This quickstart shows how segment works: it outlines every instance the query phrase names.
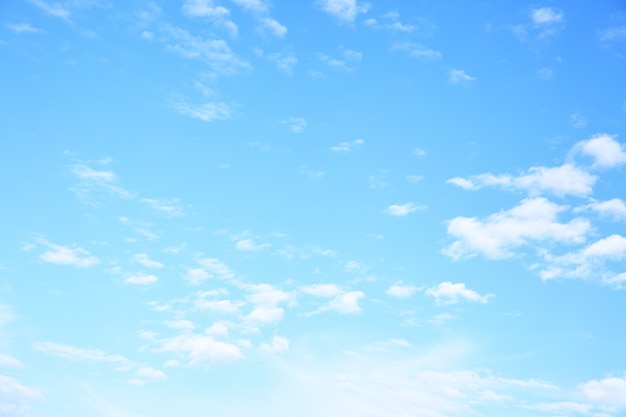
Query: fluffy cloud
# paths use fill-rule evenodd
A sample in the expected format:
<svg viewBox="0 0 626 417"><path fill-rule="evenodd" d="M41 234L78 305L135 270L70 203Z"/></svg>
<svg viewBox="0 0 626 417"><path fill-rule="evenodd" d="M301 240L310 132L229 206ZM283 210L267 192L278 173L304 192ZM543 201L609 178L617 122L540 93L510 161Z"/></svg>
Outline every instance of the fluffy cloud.
<svg viewBox="0 0 626 417"><path fill-rule="evenodd" d="M260 251L272 245L268 243L264 244L258 244L252 239L243 239L236 242L235 249L242 251L250 251L255 252Z"/></svg>
<svg viewBox="0 0 626 417"><path fill-rule="evenodd" d="M336 296L342 292L341 288L340 288L335 284L315 284L306 286L300 288L300 291L306 294L311 295L317 297L331 297Z"/></svg>
<svg viewBox="0 0 626 417"><path fill-rule="evenodd" d="M585 196L591 193L597 177L571 164L565 164L561 166L549 168L545 167L532 167L525 173L516 176L506 175L495 175L488 173L473 176L467 179L456 177L446 182L468 190L477 190L484 187L493 186L511 190L523 190L535 195L539 194L548 193L560 196L570 195L579 196Z"/></svg>
<svg viewBox="0 0 626 417"><path fill-rule="evenodd" d="M365 13L367 12L370 6L366 3L359 2L356 0L317 0L316 3L323 11L331 15L341 21L350 23L354 21L358 14Z"/></svg>
<svg viewBox="0 0 626 417"><path fill-rule="evenodd" d="M588 401L596 406L608 411L616 411L626 408L626 379L615 377L608 377L601 380L593 380L580 385L579 388Z"/></svg>
<svg viewBox="0 0 626 417"><path fill-rule="evenodd" d="M272 353L276 353L289 352L289 342L287 338L278 336L274 336L271 343L262 343L259 347L260 350L265 352Z"/></svg>
<svg viewBox="0 0 626 417"><path fill-rule="evenodd" d="M467 83L475 80L475 77L470 76L466 74L464 70L458 70L452 69L454 70L450 70L449 75L449 79L448 79L450 83L455 84Z"/></svg>
<svg viewBox="0 0 626 417"><path fill-rule="evenodd" d="M134 261L148 268L156 268L158 269L163 268L164 265L160 262L150 259L148 255L146 254L138 254L134 255Z"/></svg>
<svg viewBox="0 0 626 417"><path fill-rule="evenodd" d="M235 37L238 33L238 29L235 23L230 20L229 17L230 12L227 8L214 5L212 0L185 0L185 1L182 7L184 13L189 16L194 17L201 17L206 18L215 23L226 28Z"/></svg>
<svg viewBox="0 0 626 417"><path fill-rule="evenodd" d="M562 22L564 18L563 17L563 13L556 10L556 9L549 7L543 7L541 8L533 9L531 12L531 16L532 20L535 24L542 25L547 25Z"/></svg>
<svg viewBox="0 0 626 417"><path fill-rule="evenodd" d="M282 308L273 306L260 306L251 311L245 318L248 321L256 324L260 324L265 325L275 323L282 320L284 315L284 311Z"/></svg>
<svg viewBox="0 0 626 417"><path fill-rule="evenodd" d="M139 273L129 276L123 281L128 284L141 285L148 285L156 283L158 281L158 277L152 274Z"/></svg>
<svg viewBox="0 0 626 417"><path fill-rule="evenodd" d="M423 45L409 42L404 42L402 43L397 43L392 46L392 50L396 51L405 51L410 57L420 59L426 61L431 61L438 60L442 58L442 54L438 51L430 49Z"/></svg>
<svg viewBox="0 0 626 417"><path fill-rule="evenodd" d="M523 200L514 208L491 215L484 220L480 220L474 217L456 217L448 222L448 234L456 239L451 245L444 249L444 253L454 259L458 259L479 254L495 259L513 256L511 250L537 242L552 241L566 243L583 243L591 227L587 220L578 218L566 223L561 223L557 221L558 214L564 211L566 207L555 204L542 197Z"/></svg>
<svg viewBox="0 0 626 417"><path fill-rule="evenodd" d="M191 333L177 336L176 337L162 340L159 350L165 352L172 352L185 357L191 365L207 365L233 362L243 358L243 355L240 350L236 345L218 341L209 336Z"/></svg>
<svg viewBox="0 0 626 417"><path fill-rule="evenodd" d="M184 276L184 277L190 284L194 285L198 285L207 279L213 277L208 272L201 268L189 268Z"/></svg>
<svg viewBox="0 0 626 417"><path fill-rule="evenodd" d="M23 366L22 362L15 358L11 356L4 354L0 354L0 368L23 368Z"/></svg>
<svg viewBox="0 0 626 417"><path fill-rule="evenodd" d="M290 130L294 133L302 133L306 127L307 123L305 119L301 117L291 117L280 122L280 123L288 126ZM291 74L291 67L289 67L288 73Z"/></svg>
<svg viewBox="0 0 626 417"><path fill-rule="evenodd" d="M208 273L216 275L222 279L231 279L235 276L233 272L223 263L219 259L215 258L205 258L198 261Z"/></svg>
<svg viewBox="0 0 626 417"><path fill-rule="evenodd" d="M603 216L610 217L616 220L626 221L626 205L623 200L616 198L602 202L594 202L586 206L587 207Z"/></svg>
<svg viewBox="0 0 626 417"><path fill-rule="evenodd" d="M32 403L43 398L39 390L25 386L15 379L4 375L0 375L0 415L10 417L27 416Z"/></svg>
<svg viewBox="0 0 626 417"><path fill-rule="evenodd" d="M435 287L427 289L425 292L426 295L434 297L438 303L445 304L453 304L463 300L480 303L488 303L489 298L493 297L493 294L485 295L481 295L474 291L467 288L464 283L460 283L454 284L450 282L442 282Z"/></svg>
<svg viewBox="0 0 626 417"><path fill-rule="evenodd" d="M333 146L330 147L330 150L334 152L349 152L353 150L359 149L364 143L364 140L360 139L356 139L356 140L349 142L342 142L337 145Z"/></svg>
<svg viewBox="0 0 626 417"><path fill-rule="evenodd" d="M223 120L231 118L231 109L227 104L219 102L211 102L198 105L192 104L184 100L180 99L173 104L173 108L178 112L183 115L198 119L207 122L211 122L215 120Z"/></svg>
<svg viewBox="0 0 626 417"><path fill-rule="evenodd" d="M418 206L411 202L399 205L395 204L388 206L385 212L390 215L399 217L407 215L418 210L422 210L426 208L425 206Z"/></svg>
<svg viewBox="0 0 626 417"><path fill-rule="evenodd" d="M44 240L38 241L46 246L50 249L46 251L39 257L45 262L63 265L71 265L83 268L92 266L97 264L101 261L92 255L86 250L80 247L72 248L67 247L50 243Z"/></svg>
<svg viewBox="0 0 626 417"><path fill-rule="evenodd" d="M576 155L580 154L592 158L593 162L592 168L611 168L620 166L626 163L626 152L623 145L616 141L614 136L606 134L598 134L587 140L579 142L575 145L569 155Z"/></svg>
<svg viewBox="0 0 626 417"><path fill-rule="evenodd" d="M386 293L391 296L399 298L407 298L411 296L416 292L420 290L420 288L412 285L404 285L401 281L394 284L387 289Z"/></svg>
<svg viewBox="0 0 626 417"><path fill-rule="evenodd" d="M335 311L342 314L356 314L361 312L361 309L359 305L359 300L365 297L364 293L360 291L350 291L337 296L326 305L327 306L322 307L322 311L327 310Z"/></svg>

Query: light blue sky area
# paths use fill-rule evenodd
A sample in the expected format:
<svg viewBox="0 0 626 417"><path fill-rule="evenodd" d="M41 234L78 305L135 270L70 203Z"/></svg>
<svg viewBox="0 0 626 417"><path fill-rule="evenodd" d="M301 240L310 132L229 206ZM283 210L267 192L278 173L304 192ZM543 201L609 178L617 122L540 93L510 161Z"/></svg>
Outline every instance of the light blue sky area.
<svg viewBox="0 0 626 417"><path fill-rule="evenodd" d="M4 194L0 240L0 416L21 417L294 417L463 417L467 416L604 417L626 415L626 230L626 81L626 11L623 1L524 1L190 0L162 1L18 0L0 4L0 139L0 184Z"/></svg>

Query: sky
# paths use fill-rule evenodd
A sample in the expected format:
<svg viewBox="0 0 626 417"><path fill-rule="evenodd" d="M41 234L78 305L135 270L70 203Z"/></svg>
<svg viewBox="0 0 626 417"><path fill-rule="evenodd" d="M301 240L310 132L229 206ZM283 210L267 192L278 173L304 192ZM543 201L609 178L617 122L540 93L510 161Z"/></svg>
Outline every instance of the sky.
<svg viewBox="0 0 626 417"><path fill-rule="evenodd" d="M348 417L611 417L626 416L626 10L626 3L616 0L527 1L323 0L13 0L0 3L0 185L4 196L0 211L0 416L13 417Z"/></svg>

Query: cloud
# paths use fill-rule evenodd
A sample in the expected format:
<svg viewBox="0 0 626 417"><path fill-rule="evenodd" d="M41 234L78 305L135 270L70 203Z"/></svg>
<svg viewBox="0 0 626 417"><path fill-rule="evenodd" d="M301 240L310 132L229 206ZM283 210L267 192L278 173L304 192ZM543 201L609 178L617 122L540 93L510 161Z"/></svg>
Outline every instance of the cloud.
<svg viewBox="0 0 626 417"><path fill-rule="evenodd" d="M210 336L191 333L189 334L184 334L171 338L163 339L160 343L159 351L166 352L172 352L178 355L184 356L190 365L207 365L231 363L242 359L243 355L240 350L236 345L216 340Z"/></svg>
<svg viewBox="0 0 626 417"><path fill-rule="evenodd" d="M620 166L626 163L626 152L623 145L615 140L616 136L605 134L597 134L590 139L579 142L571 149L570 156L575 156L580 154L593 158L593 168L611 168Z"/></svg>
<svg viewBox="0 0 626 417"><path fill-rule="evenodd" d="M269 353L278 353L289 352L289 342L287 338L279 336L274 336L271 343L262 343L259 348L262 351Z"/></svg>
<svg viewBox="0 0 626 417"><path fill-rule="evenodd" d="M260 13L265 12L269 9L266 1L262 0L230 0L234 3L237 4L247 10Z"/></svg>
<svg viewBox="0 0 626 417"><path fill-rule="evenodd" d="M360 291L349 291L351 292L346 292L337 296L333 299L326 305L321 308L320 311L335 311L341 314L357 314L361 312L361 309L359 305L359 300L365 297L364 293Z"/></svg>
<svg viewBox="0 0 626 417"><path fill-rule="evenodd" d="M402 43L397 43L392 46L392 51L404 51L408 53L410 57L428 61L438 60L442 58L442 54L438 51L430 49L423 45L410 42L400 42Z"/></svg>
<svg viewBox="0 0 626 417"><path fill-rule="evenodd" d="M44 399L41 393L38 389L28 387L22 384L17 380L8 376L0 375L0 414L7 417L13 417L26 416L30 415L28 412L34 402Z"/></svg>
<svg viewBox="0 0 626 417"><path fill-rule="evenodd" d="M626 26L615 27L609 28L599 32L598 36L601 42L606 42L621 41L626 40Z"/></svg>
<svg viewBox="0 0 626 417"><path fill-rule="evenodd" d="M601 202L594 202L584 207L584 208L588 208L600 214L600 215L613 218L615 220L626 221L626 205L623 200L617 198Z"/></svg>
<svg viewBox="0 0 626 417"><path fill-rule="evenodd" d="M534 9L531 12L531 18L533 22L538 25L548 25L561 22L563 21L563 13L553 8L549 7L544 7L540 8Z"/></svg>
<svg viewBox="0 0 626 417"><path fill-rule="evenodd" d="M420 210L423 210L427 207L423 206L418 206L413 203L409 202L401 205L394 204L387 207L386 212L387 214L398 217L405 216L413 212Z"/></svg>
<svg viewBox="0 0 626 417"><path fill-rule="evenodd" d="M204 310L208 310L224 314L232 314L240 312L240 307L244 304L241 302L233 302L230 300L212 300L200 299L196 301L195 306L200 309Z"/></svg>
<svg viewBox="0 0 626 417"><path fill-rule="evenodd" d="M343 292L343 290L335 284L314 284L306 286L300 288L300 291L306 294L311 295L317 297L331 297L336 296Z"/></svg>
<svg viewBox="0 0 626 417"><path fill-rule="evenodd" d="M557 402L553 403L541 403L527 407L531 409L552 413L556 413L559 415L566 415L573 412L575 413L586 414L590 412L592 408L592 406L588 404L584 404L575 402Z"/></svg>
<svg viewBox="0 0 626 417"><path fill-rule="evenodd" d="M59 4L58 3L50 4L41 0L27 0L32 4L37 7L41 10L52 16L68 21L70 16L70 11Z"/></svg>
<svg viewBox="0 0 626 417"><path fill-rule="evenodd" d="M85 180L92 180L100 182L111 182L117 180L117 177L115 173L108 171L98 171L93 169L86 165L78 164L72 167L72 173L80 179Z"/></svg>
<svg viewBox="0 0 626 417"><path fill-rule="evenodd" d="M333 58L329 56L321 53L318 57L321 62L332 68L338 69L342 70L346 72L351 72L357 69L356 65L361 61L362 57L362 53L349 49L344 49L342 52L342 59Z"/></svg>
<svg viewBox="0 0 626 417"><path fill-rule="evenodd" d="M581 115L577 113L574 113L570 115L570 119L574 128L579 129L583 128L587 125L587 121L586 118Z"/></svg>
<svg viewBox="0 0 626 417"><path fill-rule="evenodd" d="M582 384L579 387L580 390L590 403L607 411L617 411L626 408L626 379L615 377L608 377L601 380L592 380Z"/></svg>
<svg viewBox="0 0 626 417"><path fill-rule="evenodd" d="M157 268L159 269L165 267L162 263L157 261L151 260L147 254L135 254L134 257L135 262L136 262L148 268Z"/></svg>
<svg viewBox="0 0 626 417"><path fill-rule="evenodd" d="M534 195L546 193L550 193L559 196L572 195L582 197L591 193L597 177L571 164L565 164L559 167L531 167L528 171L517 176L512 176L508 174L496 175L489 173L472 176L467 179L458 177L450 179L446 182L468 190L477 190L484 187L493 186L511 190L522 190Z"/></svg>
<svg viewBox="0 0 626 417"><path fill-rule="evenodd" d="M583 243L591 228L590 223L584 219L576 218L567 223L561 223L557 221L558 214L566 210L565 206L558 205L542 197L522 200L518 205L511 209L490 215L484 220L480 220L474 217L456 217L448 222L448 234L456 239L451 245L444 249L443 253L456 260L480 254L492 259L506 258L514 255L512 250L524 246L547 241L564 243L568 244Z"/></svg>
<svg viewBox="0 0 626 417"><path fill-rule="evenodd" d="M265 29L275 36L281 38L285 36L288 30L287 28L276 20L269 17L265 17L260 19L261 27Z"/></svg>
<svg viewBox="0 0 626 417"><path fill-rule="evenodd" d="M167 49L187 59L196 59L205 62L213 71L215 75L232 75L250 67L249 63L236 57L226 41L219 39L205 39L199 36L195 36L183 29L168 25L165 29ZM222 116L227 112L223 103L208 103L204 105L194 107L187 105L186 107L192 107L189 113L197 113L202 116L214 119L215 115ZM181 106L185 107L184 102Z"/></svg>
<svg viewBox="0 0 626 417"><path fill-rule="evenodd" d="M224 27L235 37L238 33L237 25L229 18L230 11L226 8L221 6L215 6L212 0L185 0L182 7L184 13L191 17L201 17L206 18Z"/></svg>
<svg viewBox="0 0 626 417"><path fill-rule="evenodd" d="M38 239L38 242L50 248L44 252L40 257L44 262L62 265L70 265L82 268L90 267L99 264L100 260L92 255L86 250L80 247L71 248L64 246L50 243L43 239Z"/></svg>
<svg viewBox="0 0 626 417"><path fill-rule="evenodd" d="M226 280L234 278L235 274L228 268L228 266L216 258L206 258L198 260L198 264L202 265L205 270L210 273L216 275L220 278Z"/></svg>
<svg viewBox="0 0 626 417"><path fill-rule="evenodd" d="M153 209L164 213L172 217L184 215L184 212L179 200L177 199L166 200L150 198L143 198L139 200Z"/></svg>
<svg viewBox="0 0 626 417"><path fill-rule="evenodd" d="M167 379L166 375L163 371L149 367L142 367L136 371L135 375L138 377L150 380L163 380Z"/></svg>
<svg viewBox="0 0 626 417"><path fill-rule="evenodd" d="M78 348L73 346L60 344L52 342L38 342L40 343L35 343L33 347L37 350L60 358L91 363L109 363L118 365L123 369L131 367L133 363L122 355L110 354L102 350L96 349L90 349Z"/></svg>
<svg viewBox="0 0 626 417"><path fill-rule="evenodd" d="M330 150L334 152L349 152L353 150L360 149L360 147L364 144L364 140L360 139L356 139L351 142L342 142L337 145L330 147Z"/></svg>
<svg viewBox="0 0 626 417"><path fill-rule="evenodd" d="M141 285L150 285L156 283L158 280L157 276L152 274L138 273L139 274L132 275L126 278L124 282L128 284Z"/></svg>
<svg viewBox="0 0 626 417"><path fill-rule="evenodd" d="M288 75L293 75L293 70L294 66L298 63L298 59L292 55L285 55L278 53L270 54L267 58L274 63L277 69L282 72ZM289 121L285 121L284 125L285 124L291 125L293 123L289 123ZM305 121L302 129L307 125ZM294 133L298 133L302 131L302 130L298 131L294 131ZM303 121L305 119L297 118ZM295 124L296 128L299 124Z"/></svg>
<svg viewBox="0 0 626 417"><path fill-rule="evenodd" d="M378 21L377 19L371 18L364 21L363 24L368 27L375 29L383 29L392 31L397 32L401 32L406 33L415 31L417 28L417 26L409 24L405 24L399 21L399 14L394 12L390 12L382 15L383 21Z"/></svg>
<svg viewBox="0 0 626 417"><path fill-rule="evenodd" d="M169 328L186 332L194 330L195 326L194 323L189 320L184 320L180 320L166 321L165 323Z"/></svg>
<svg viewBox="0 0 626 417"><path fill-rule="evenodd" d="M388 288L386 292L388 295L399 298L407 298L411 296L416 292L420 290L420 288L412 285L404 285L402 281L399 281Z"/></svg>
<svg viewBox="0 0 626 417"><path fill-rule="evenodd" d="M207 279L213 277L208 272L201 268L189 268L184 276L184 278L191 284L196 285L200 284Z"/></svg>
<svg viewBox="0 0 626 417"><path fill-rule="evenodd" d="M217 120L225 120L231 118L231 108L227 104L220 102L212 102L196 105L181 99L173 103L173 108L180 114L207 122L211 122Z"/></svg>
<svg viewBox="0 0 626 417"><path fill-rule="evenodd" d="M17 359L11 356L4 354L0 354L0 368L20 368L20 369L24 367L23 363Z"/></svg>
<svg viewBox="0 0 626 417"><path fill-rule="evenodd" d="M289 117L289 118L280 122L281 124L286 125L288 126L290 130L294 133L302 133L306 127L307 123L305 119L301 117Z"/></svg>
<svg viewBox="0 0 626 417"><path fill-rule="evenodd" d="M20 23L14 24L6 23L5 26L6 27L11 30L17 33L33 33L42 32L40 31L42 30L32 26L31 24L27 23Z"/></svg>
<svg viewBox="0 0 626 417"><path fill-rule="evenodd" d="M467 83L475 80L477 78L467 75L464 70L456 70L454 69L449 71L449 82L453 84L456 84Z"/></svg>
<svg viewBox="0 0 626 417"><path fill-rule="evenodd" d="M322 178L325 174L325 171L317 170L312 170L310 169L306 166L301 166L299 170L300 173L312 179L318 179Z"/></svg>
<svg viewBox="0 0 626 417"><path fill-rule="evenodd" d="M248 321L256 324L260 324L265 325L275 323L282 320L284 315L284 309L279 307L271 306L260 306L251 311L244 319Z"/></svg>
<svg viewBox="0 0 626 417"><path fill-rule="evenodd" d="M485 295L484 296L480 295L474 291L467 288L464 283L460 283L454 284L450 282L443 282L434 287L430 288L425 291L426 295L434 297L437 303L444 304L454 304L464 300L474 302L485 304L488 300L494 296L493 294Z"/></svg>
<svg viewBox="0 0 626 417"><path fill-rule="evenodd" d="M365 13L369 10L370 6L368 3L363 3L356 0L316 0L316 4L320 9L334 17L340 21L346 23L351 23L356 19L357 15Z"/></svg>
<svg viewBox="0 0 626 417"><path fill-rule="evenodd" d="M268 243L262 244L258 244L252 239L243 239L236 242L235 248L240 251L257 252L262 250L271 246L272 245Z"/></svg>
<svg viewBox="0 0 626 417"><path fill-rule="evenodd" d="M412 150L412 155L415 156L424 156L426 155L426 151L420 148L416 148Z"/></svg>

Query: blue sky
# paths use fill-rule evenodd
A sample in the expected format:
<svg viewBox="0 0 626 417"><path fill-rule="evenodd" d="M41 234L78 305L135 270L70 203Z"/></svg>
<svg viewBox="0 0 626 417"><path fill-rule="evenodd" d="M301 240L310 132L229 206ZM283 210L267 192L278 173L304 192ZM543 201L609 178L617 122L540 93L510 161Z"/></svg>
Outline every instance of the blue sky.
<svg viewBox="0 0 626 417"><path fill-rule="evenodd" d="M321 0L294 1L238 0L114 1L110 0L19 0L0 5L1 115L0 182L5 195L0 238L0 415L44 417L295 416L309 417L626 416L626 303L626 196L624 185L626 162L626 10L622 1L464 2Z"/></svg>

